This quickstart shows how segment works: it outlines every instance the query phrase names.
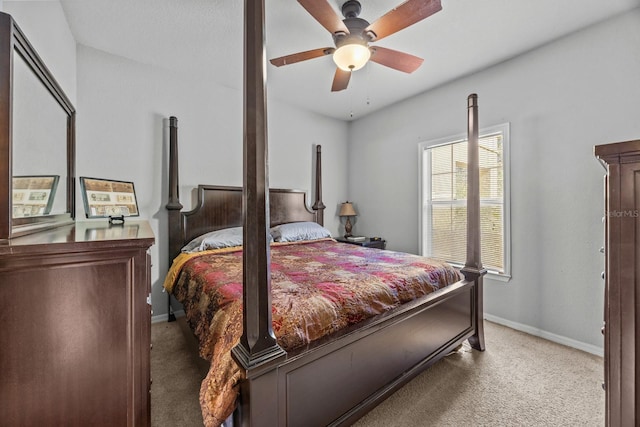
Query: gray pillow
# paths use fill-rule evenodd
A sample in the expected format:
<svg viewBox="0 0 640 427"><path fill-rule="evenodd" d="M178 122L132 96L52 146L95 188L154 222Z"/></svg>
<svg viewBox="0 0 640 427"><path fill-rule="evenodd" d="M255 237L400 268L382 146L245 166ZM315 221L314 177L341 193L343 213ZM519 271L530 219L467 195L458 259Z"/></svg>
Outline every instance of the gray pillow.
<svg viewBox="0 0 640 427"><path fill-rule="evenodd" d="M237 246L241 246L243 243L243 227L233 227L231 228L222 229L207 233L194 239L182 248L182 252L190 253L213 249Z"/></svg>
<svg viewBox="0 0 640 427"><path fill-rule="evenodd" d="M325 228L314 222L293 222L279 225L271 228L270 232L273 238L277 242L291 242L303 240L314 240L331 237L331 233Z"/></svg>

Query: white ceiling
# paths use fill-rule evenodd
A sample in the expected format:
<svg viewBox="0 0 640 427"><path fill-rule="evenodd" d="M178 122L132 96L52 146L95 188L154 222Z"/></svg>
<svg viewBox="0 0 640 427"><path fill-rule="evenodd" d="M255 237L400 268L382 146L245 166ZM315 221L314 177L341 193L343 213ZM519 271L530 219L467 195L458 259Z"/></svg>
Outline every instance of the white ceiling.
<svg viewBox="0 0 640 427"><path fill-rule="evenodd" d="M335 66L330 55L278 68L267 63L268 94L270 98L343 120L356 119L383 107L507 59L592 24L639 6L639 0L442 0L442 11L378 42L380 46L402 51L424 58L424 64L413 74L405 74L372 62L354 73L347 90L335 93L330 92ZM78 43L136 61L182 72L197 72L224 86L242 89L243 2L238 0L60 0L72 32ZM294 0L267 0L267 59L311 49L333 46L331 35ZM363 6L360 17L372 22L403 0L360 0ZM345 0L328 0L340 15L339 7Z"/></svg>

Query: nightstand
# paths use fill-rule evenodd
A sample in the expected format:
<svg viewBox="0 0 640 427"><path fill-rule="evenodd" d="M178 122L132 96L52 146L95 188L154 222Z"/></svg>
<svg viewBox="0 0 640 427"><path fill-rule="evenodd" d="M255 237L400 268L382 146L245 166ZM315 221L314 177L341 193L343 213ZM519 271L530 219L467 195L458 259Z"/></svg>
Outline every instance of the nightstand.
<svg viewBox="0 0 640 427"><path fill-rule="evenodd" d="M386 248L386 240L382 239L378 240L373 240L367 237L364 241L350 241L343 237L337 237L336 240L343 243L347 243L365 247L384 249Z"/></svg>

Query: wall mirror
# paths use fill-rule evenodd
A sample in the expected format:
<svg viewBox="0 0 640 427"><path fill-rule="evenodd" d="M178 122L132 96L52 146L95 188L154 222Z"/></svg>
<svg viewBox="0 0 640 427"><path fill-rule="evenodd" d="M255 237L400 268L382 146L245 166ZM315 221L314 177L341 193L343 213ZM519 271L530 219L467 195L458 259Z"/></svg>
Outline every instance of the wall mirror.
<svg viewBox="0 0 640 427"><path fill-rule="evenodd" d="M71 223L75 212L75 109L53 76L10 15L0 12L0 240L7 240L11 238Z"/></svg>

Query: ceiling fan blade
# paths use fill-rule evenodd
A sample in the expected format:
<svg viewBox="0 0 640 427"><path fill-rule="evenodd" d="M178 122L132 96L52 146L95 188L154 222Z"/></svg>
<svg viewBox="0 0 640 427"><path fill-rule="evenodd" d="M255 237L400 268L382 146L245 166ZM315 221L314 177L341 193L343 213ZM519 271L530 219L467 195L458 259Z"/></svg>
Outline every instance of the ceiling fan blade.
<svg viewBox="0 0 640 427"><path fill-rule="evenodd" d="M334 92L343 90L347 88L351 75L351 71L345 71L339 68L337 68L335 73L331 91Z"/></svg>
<svg viewBox="0 0 640 427"><path fill-rule="evenodd" d="M371 31L376 35L373 40L377 41L403 29L424 19L441 10L442 8L440 0L407 0L381 17L366 28L365 31Z"/></svg>
<svg viewBox="0 0 640 427"><path fill-rule="evenodd" d="M370 60L385 66L407 73L411 73L421 66L424 60L423 59L406 53L394 50L376 46L371 47L372 54Z"/></svg>
<svg viewBox="0 0 640 427"><path fill-rule="evenodd" d="M271 59L270 62L274 65L279 67L285 65L287 65L319 57L331 54L336 49L328 47L330 48L322 48L301 52L280 57Z"/></svg>
<svg viewBox="0 0 640 427"><path fill-rule="evenodd" d="M350 34L348 29L340 17L326 0L298 0L299 3L325 28L331 33L333 34L341 32L346 34Z"/></svg>

